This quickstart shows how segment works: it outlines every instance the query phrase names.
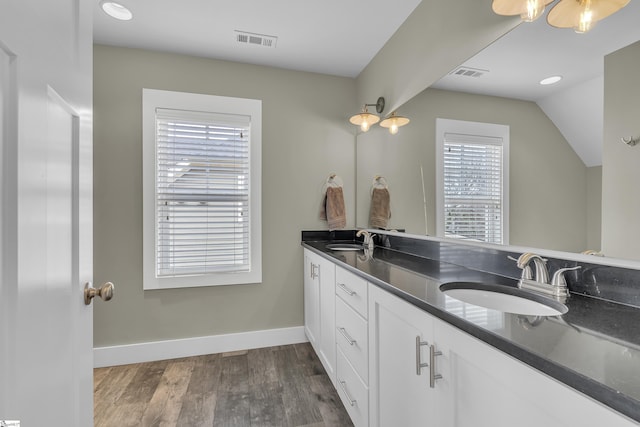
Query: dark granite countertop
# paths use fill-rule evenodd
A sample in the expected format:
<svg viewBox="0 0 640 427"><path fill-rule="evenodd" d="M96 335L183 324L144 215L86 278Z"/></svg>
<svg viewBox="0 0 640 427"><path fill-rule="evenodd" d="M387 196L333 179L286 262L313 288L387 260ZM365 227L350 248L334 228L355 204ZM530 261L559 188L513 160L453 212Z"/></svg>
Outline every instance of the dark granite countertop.
<svg viewBox="0 0 640 427"><path fill-rule="evenodd" d="M633 419L640 423L640 309L600 299L573 294L566 303L569 309L565 315L545 318L517 315L474 306L474 310L463 309L465 304L447 296L438 289L441 284L454 281L488 282L517 287L517 280L388 249L376 247L371 257L365 257L362 251L352 252L326 250L326 241L304 241L303 246L328 259L450 324Z"/></svg>

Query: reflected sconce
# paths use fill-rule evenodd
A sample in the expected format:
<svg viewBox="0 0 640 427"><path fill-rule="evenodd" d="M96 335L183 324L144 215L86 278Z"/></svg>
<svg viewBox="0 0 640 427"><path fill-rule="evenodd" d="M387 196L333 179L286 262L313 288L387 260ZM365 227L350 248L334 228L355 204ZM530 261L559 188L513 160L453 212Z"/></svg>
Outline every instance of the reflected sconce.
<svg viewBox="0 0 640 427"><path fill-rule="evenodd" d="M407 117L399 116L394 112L391 115L384 119L380 124L381 127L388 128L390 133L394 135L398 133L398 128L404 126L410 122L410 121Z"/></svg>
<svg viewBox="0 0 640 427"><path fill-rule="evenodd" d="M547 22L551 25L558 28L572 28L578 33L584 33L590 30L599 21L611 15L621 9L629 3L629 0L562 0L552 8L547 17Z"/></svg>
<svg viewBox="0 0 640 427"><path fill-rule="evenodd" d="M510 16L520 15L522 20L526 22L532 22L542 15L547 4L552 2L555 0L494 0L492 4L492 9L497 15Z"/></svg>
<svg viewBox="0 0 640 427"><path fill-rule="evenodd" d="M369 113L367 107L374 106L378 114L383 113L385 105L385 101L384 97L379 97L375 104L365 104L361 113L352 116L349 120L352 124L359 126L362 131L366 132L370 129L371 125L378 123L380 121L380 117L375 114Z"/></svg>
<svg viewBox="0 0 640 427"><path fill-rule="evenodd" d="M547 16L547 23L553 27L562 28L572 28L578 33L584 33L588 31L599 21L611 15L626 6L630 0L560 0L550 11ZM531 22L543 14L545 6L556 0L493 0L492 7L496 14L508 16L520 15L523 21Z"/></svg>

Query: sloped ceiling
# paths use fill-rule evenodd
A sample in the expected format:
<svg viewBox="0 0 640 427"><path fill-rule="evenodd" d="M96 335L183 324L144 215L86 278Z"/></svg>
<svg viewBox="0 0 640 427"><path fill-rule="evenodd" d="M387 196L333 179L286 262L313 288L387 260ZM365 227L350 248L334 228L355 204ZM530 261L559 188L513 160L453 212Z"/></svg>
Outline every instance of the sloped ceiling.
<svg viewBox="0 0 640 427"><path fill-rule="evenodd" d="M538 104L558 128L586 166L602 165L604 56L640 39L640 25L636 24L640 13L640 1L632 1L625 8L596 25L593 30L585 34L578 34L569 29L557 29L547 25L545 16L532 23L523 23L462 65L483 71L482 77L463 77L449 73L433 86L438 88L534 101ZM540 86L539 80L553 75L560 75L564 78L556 85Z"/></svg>

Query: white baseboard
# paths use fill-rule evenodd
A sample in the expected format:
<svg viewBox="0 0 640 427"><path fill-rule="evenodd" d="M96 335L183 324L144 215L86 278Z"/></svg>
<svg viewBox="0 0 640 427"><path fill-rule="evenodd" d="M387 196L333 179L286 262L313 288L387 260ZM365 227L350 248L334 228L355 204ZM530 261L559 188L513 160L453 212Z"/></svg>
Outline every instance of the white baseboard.
<svg viewBox="0 0 640 427"><path fill-rule="evenodd" d="M93 349L94 359L94 367L105 367L193 356L259 348L308 342L303 326L295 327L219 335L170 340L104 347L97 347Z"/></svg>

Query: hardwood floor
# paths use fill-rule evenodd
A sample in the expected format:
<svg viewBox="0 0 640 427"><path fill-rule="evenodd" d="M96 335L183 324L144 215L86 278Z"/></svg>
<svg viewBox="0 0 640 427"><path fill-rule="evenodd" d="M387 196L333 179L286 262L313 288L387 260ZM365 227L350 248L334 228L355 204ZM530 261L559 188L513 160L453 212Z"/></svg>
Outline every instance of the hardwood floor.
<svg viewBox="0 0 640 427"><path fill-rule="evenodd" d="M348 415L320 362L309 343L154 362L94 369L94 419L96 427L155 426L178 426L182 427L203 426L245 427L252 426L301 426L310 427L333 426L353 426Z"/></svg>

